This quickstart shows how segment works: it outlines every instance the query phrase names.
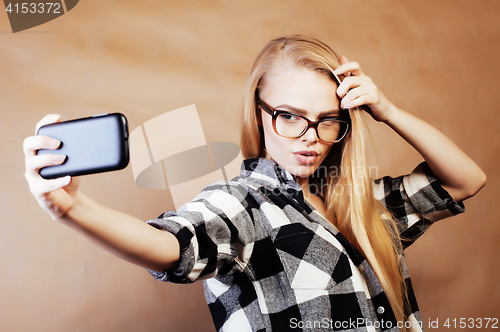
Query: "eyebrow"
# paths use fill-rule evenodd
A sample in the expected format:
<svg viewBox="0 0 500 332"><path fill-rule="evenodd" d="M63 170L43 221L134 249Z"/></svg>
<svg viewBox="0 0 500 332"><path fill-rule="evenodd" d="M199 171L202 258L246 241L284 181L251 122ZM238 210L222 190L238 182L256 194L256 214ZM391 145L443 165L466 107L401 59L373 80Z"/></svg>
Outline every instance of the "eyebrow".
<svg viewBox="0 0 500 332"><path fill-rule="evenodd" d="M276 109L283 108L287 109L296 113L300 115L307 115L307 111L291 106L287 104L283 104L275 107ZM341 115L342 110L332 110L319 113L318 119L319 118L330 116L336 116Z"/></svg>

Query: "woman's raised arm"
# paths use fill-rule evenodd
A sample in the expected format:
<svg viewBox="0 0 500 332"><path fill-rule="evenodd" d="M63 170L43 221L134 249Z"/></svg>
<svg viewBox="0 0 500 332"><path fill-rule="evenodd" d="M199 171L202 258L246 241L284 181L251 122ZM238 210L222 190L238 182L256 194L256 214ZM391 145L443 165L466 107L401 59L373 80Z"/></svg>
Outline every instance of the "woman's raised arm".
<svg viewBox="0 0 500 332"><path fill-rule="evenodd" d="M420 153L443 186L456 201L462 201L476 194L485 184L486 176L479 166L446 136L428 123L396 107L383 95L373 83L370 78L363 74L357 62L349 62L345 57L341 57L341 65L335 70L335 74L347 74L337 92L342 101L340 107L349 108L366 105L370 108L369 112L374 119L387 124Z"/></svg>

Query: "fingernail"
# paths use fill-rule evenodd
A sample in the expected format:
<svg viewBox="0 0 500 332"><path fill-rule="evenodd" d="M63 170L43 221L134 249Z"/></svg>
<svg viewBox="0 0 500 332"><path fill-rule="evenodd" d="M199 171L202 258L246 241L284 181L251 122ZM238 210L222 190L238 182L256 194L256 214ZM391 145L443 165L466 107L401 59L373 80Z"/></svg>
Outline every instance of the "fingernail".
<svg viewBox="0 0 500 332"><path fill-rule="evenodd" d="M343 105L344 109L349 109L354 107L354 105L352 101L349 100L343 103L345 104Z"/></svg>
<svg viewBox="0 0 500 332"><path fill-rule="evenodd" d="M49 145L52 147L56 148L60 146L60 141L56 139L52 138L51 138L49 142Z"/></svg>
<svg viewBox="0 0 500 332"><path fill-rule="evenodd" d="M66 157L65 155L55 154L57 155L53 155L52 159L55 161L59 162L64 160Z"/></svg>

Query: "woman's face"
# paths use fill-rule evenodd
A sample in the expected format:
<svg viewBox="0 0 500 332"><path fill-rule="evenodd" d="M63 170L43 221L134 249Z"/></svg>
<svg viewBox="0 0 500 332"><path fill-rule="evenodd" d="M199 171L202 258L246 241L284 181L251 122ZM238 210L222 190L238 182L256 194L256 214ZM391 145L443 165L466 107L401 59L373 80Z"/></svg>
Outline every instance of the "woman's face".
<svg viewBox="0 0 500 332"><path fill-rule="evenodd" d="M285 110L302 115L312 121L316 121L324 116L338 116L340 104L336 94L337 85L330 79L322 74L306 68L297 67L283 62L276 65L271 72L266 74L264 84L260 92L260 98L271 107L278 110ZM305 134L298 138L284 138L275 133L272 123L272 116L259 109L261 113L267 157L272 159L296 177L299 184L307 183L309 177L321 164L328 154L334 143L327 143L319 140L314 128L309 128Z"/></svg>

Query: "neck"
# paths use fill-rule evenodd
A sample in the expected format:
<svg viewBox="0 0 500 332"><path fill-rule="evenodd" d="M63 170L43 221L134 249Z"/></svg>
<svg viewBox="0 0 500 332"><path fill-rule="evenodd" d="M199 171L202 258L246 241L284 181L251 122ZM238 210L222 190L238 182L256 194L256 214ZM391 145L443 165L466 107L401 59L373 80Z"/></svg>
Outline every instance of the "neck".
<svg viewBox="0 0 500 332"><path fill-rule="evenodd" d="M306 178L300 177L296 177L295 175L295 181L301 186L303 193L304 198L308 201L311 202L315 200L320 197L315 195L310 192L309 181L309 177L304 177Z"/></svg>
<svg viewBox="0 0 500 332"><path fill-rule="evenodd" d="M294 176L295 181L301 186L304 193L309 193L309 177L300 177Z"/></svg>

